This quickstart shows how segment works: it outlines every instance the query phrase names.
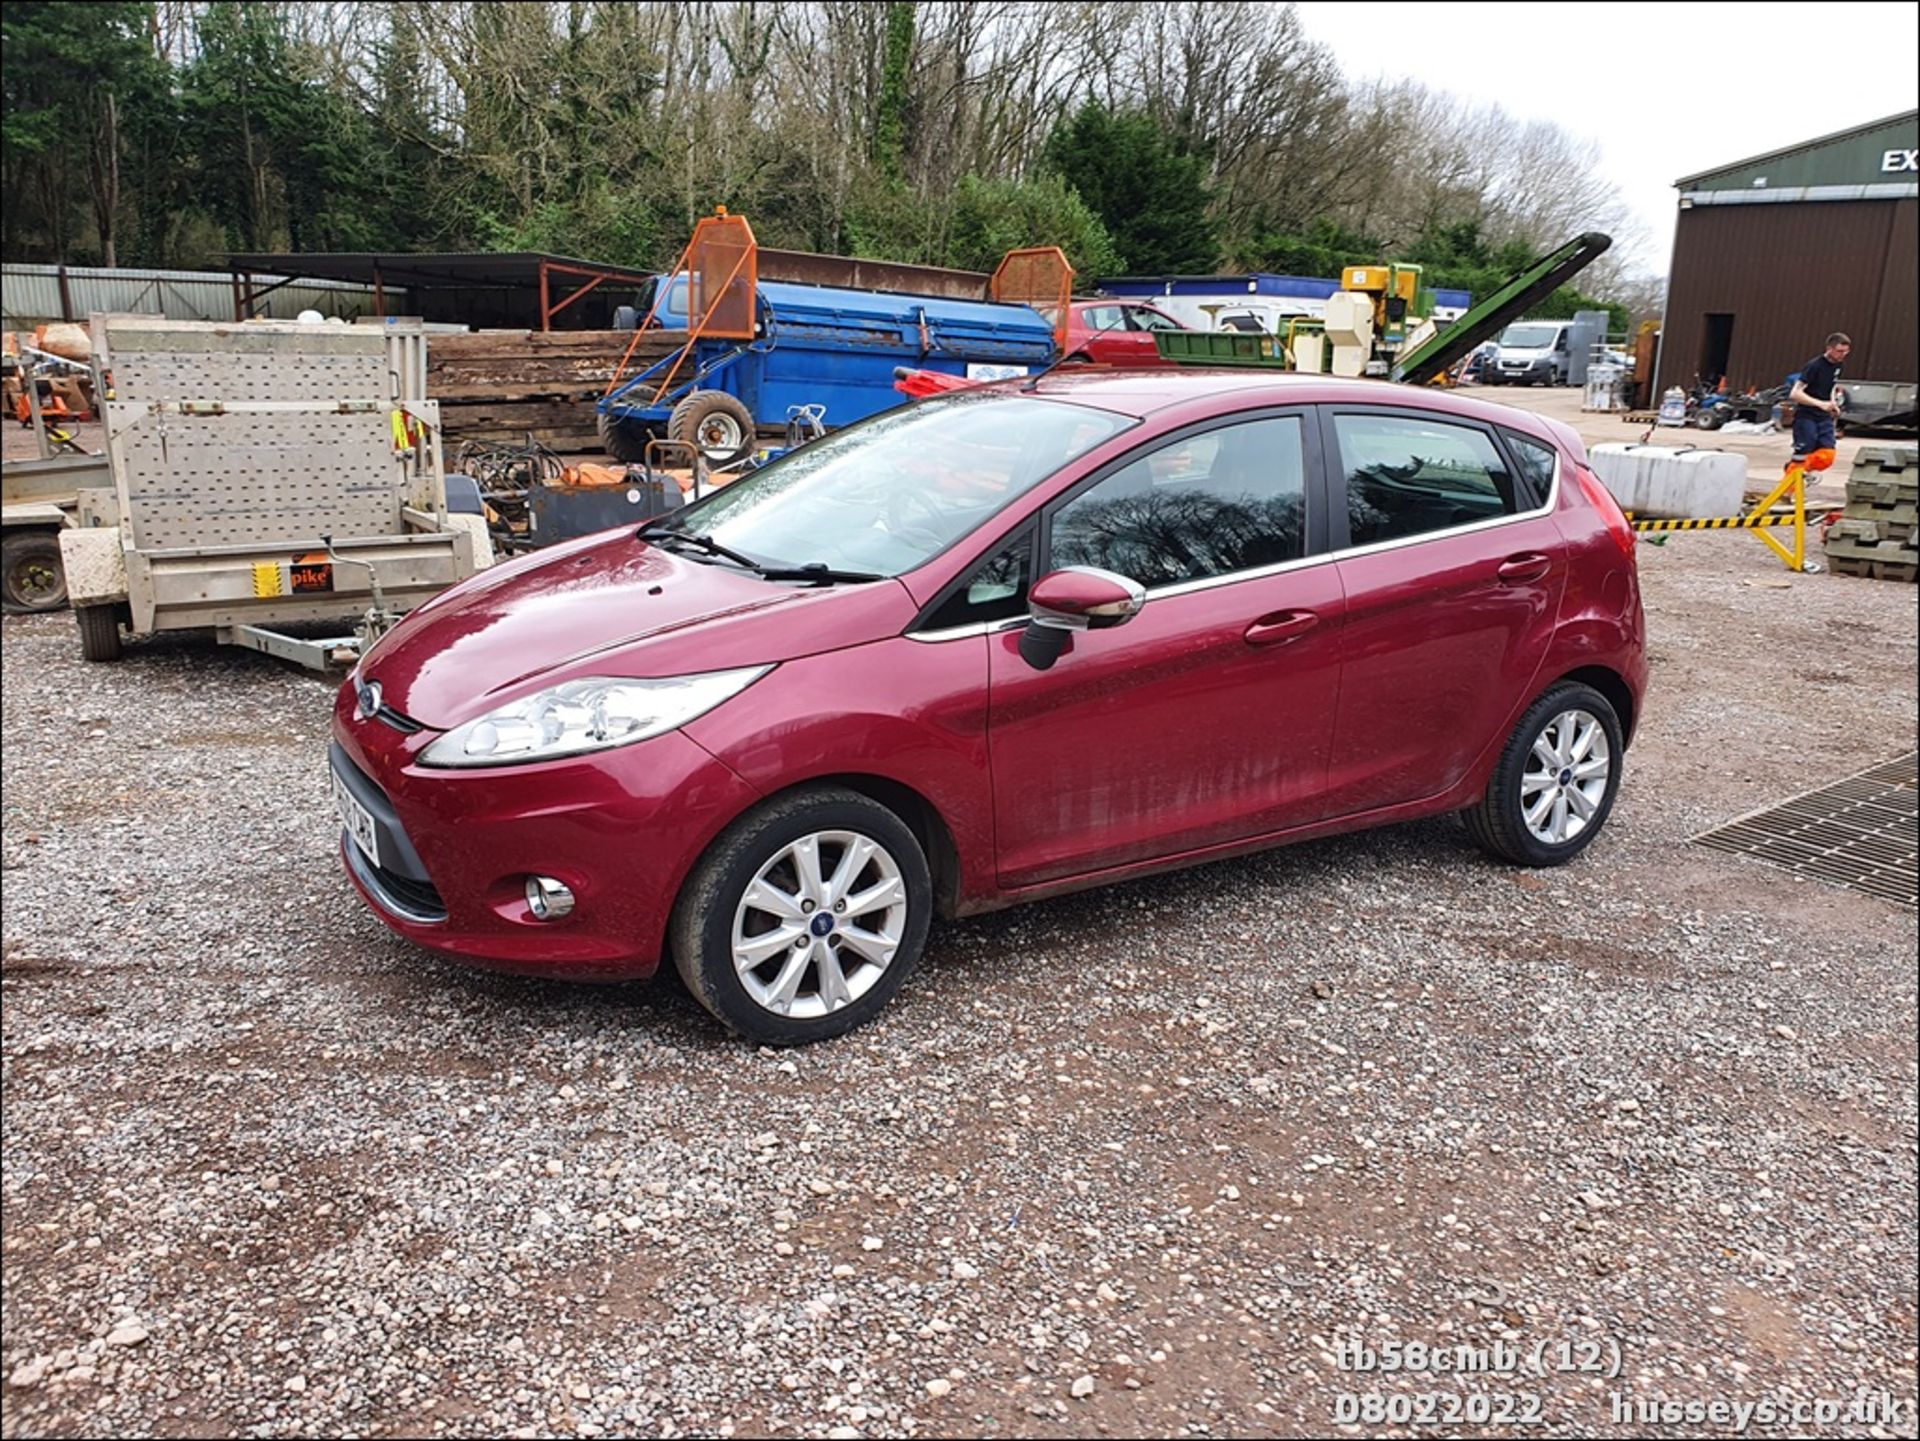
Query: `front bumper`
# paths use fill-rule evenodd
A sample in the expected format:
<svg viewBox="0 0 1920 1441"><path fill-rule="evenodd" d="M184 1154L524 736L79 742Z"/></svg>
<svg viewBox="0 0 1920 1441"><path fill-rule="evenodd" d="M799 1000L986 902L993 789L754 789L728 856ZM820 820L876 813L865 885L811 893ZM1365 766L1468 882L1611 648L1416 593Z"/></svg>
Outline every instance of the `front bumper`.
<svg viewBox="0 0 1920 1441"><path fill-rule="evenodd" d="M666 927L675 899L694 863L723 827L759 798L754 789L679 731L590 756L531 765L455 771L419 767L417 757L439 732L404 733L379 719L358 719L345 687L334 712L332 763L377 821L382 865L376 868L348 835L341 836L343 866L358 892L390 928L419 945L498 969L584 980L634 979L652 975L664 955ZM533 873L561 880L578 898L573 913L556 921L537 921L526 903L525 883Z"/></svg>
<svg viewBox="0 0 1920 1441"><path fill-rule="evenodd" d="M1549 360L1535 360L1518 367L1509 367L1496 362L1486 368L1486 377L1497 383L1526 384L1541 381L1550 381L1555 374L1553 363Z"/></svg>

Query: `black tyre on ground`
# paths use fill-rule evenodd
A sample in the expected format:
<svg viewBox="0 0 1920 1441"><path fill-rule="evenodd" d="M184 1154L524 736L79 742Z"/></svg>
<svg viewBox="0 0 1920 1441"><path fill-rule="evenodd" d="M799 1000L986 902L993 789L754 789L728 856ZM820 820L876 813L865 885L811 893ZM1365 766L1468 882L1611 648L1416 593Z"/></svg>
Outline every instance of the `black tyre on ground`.
<svg viewBox="0 0 1920 1441"><path fill-rule="evenodd" d="M1481 802L1463 814L1468 832L1479 846L1495 857L1527 867L1554 867L1575 858L1593 841L1608 819L1620 784L1625 745L1620 719L1606 696L1579 682L1561 682L1550 688L1523 715L1502 752Z"/></svg>
<svg viewBox="0 0 1920 1441"><path fill-rule="evenodd" d="M851 790L821 785L780 797L740 818L717 839L689 877L673 913L668 939L675 964L693 996L730 1028L755 1043L785 1046L830 1039L873 1019L904 983L923 952L932 909L931 875L923 850L909 827L893 811Z"/></svg>
<svg viewBox="0 0 1920 1441"><path fill-rule="evenodd" d="M119 604L75 605L74 612L79 631L83 656L88 662L110 662L120 658L122 651Z"/></svg>
<svg viewBox="0 0 1920 1441"><path fill-rule="evenodd" d="M671 412L667 427L668 438L696 445L710 464L724 466L745 458L752 451L756 437L753 415L740 400L724 392L709 390L695 390L678 402Z"/></svg>
<svg viewBox="0 0 1920 1441"><path fill-rule="evenodd" d="M613 458L625 464L641 464L647 460L646 448L649 441L654 438L653 432L641 422L617 418L601 412L596 414L596 427L602 447Z"/></svg>
<svg viewBox="0 0 1920 1441"><path fill-rule="evenodd" d="M7 536L0 545L0 602L8 612L41 612L59 609L67 604L67 590L57 533L52 531L29 531Z"/></svg>

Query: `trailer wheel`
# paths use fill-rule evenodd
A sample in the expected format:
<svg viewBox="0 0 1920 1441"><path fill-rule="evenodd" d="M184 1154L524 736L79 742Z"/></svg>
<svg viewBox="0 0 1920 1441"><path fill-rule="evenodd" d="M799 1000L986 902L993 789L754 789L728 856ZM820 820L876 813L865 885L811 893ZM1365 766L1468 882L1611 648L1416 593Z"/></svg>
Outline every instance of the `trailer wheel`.
<svg viewBox="0 0 1920 1441"><path fill-rule="evenodd" d="M88 662L111 662L119 659L122 652L119 606L113 603L74 606L74 613L78 625L83 656Z"/></svg>
<svg viewBox="0 0 1920 1441"><path fill-rule="evenodd" d="M652 432L641 422L615 417L601 411L596 416L596 427L602 447L613 458L625 464L640 464L646 461L646 446L653 437Z"/></svg>
<svg viewBox="0 0 1920 1441"><path fill-rule="evenodd" d="M754 419L746 406L734 396L721 391L695 390L681 400L672 410L667 427L668 438L696 445L709 463L724 466L745 458L751 451L756 439Z"/></svg>
<svg viewBox="0 0 1920 1441"><path fill-rule="evenodd" d="M8 612L30 613L57 610L67 605L67 590L61 553L55 531L25 531L6 537L0 549L0 602Z"/></svg>

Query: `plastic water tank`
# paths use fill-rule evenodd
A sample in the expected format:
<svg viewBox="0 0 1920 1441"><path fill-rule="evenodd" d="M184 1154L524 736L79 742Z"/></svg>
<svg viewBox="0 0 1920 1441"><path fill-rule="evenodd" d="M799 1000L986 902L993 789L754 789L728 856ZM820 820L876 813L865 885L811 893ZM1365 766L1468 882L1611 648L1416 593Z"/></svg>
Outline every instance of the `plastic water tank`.
<svg viewBox="0 0 1920 1441"><path fill-rule="evenodd" d="M1724 451L1607 442L1589 449L1590 467L1623 509L1644 517L1709 518L1739 515L1743 510L1747 471L1745 457Z"/></svg>

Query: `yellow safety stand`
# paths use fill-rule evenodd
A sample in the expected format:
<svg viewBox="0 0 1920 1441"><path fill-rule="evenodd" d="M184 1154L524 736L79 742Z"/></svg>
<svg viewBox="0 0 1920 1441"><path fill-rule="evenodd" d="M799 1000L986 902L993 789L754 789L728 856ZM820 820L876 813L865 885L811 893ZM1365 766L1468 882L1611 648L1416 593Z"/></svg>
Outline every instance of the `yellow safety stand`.
<svg viewBox="0 0 1920 1441"><path fill-rule="evenodd" d="M1644 533L1721 529L1750 529L1795 572L1817 570L1819 566L1809 566L1806 560L1806 504L1804 468L1791 465L1780 483L1747 513L1742 516L1644 521L1629 519L1634 531ZM1792 527L1791 547L1769 533L1771 528ZM1790 493L1794 502L1791 512L1774 515L1771 509Z"/></svg>

